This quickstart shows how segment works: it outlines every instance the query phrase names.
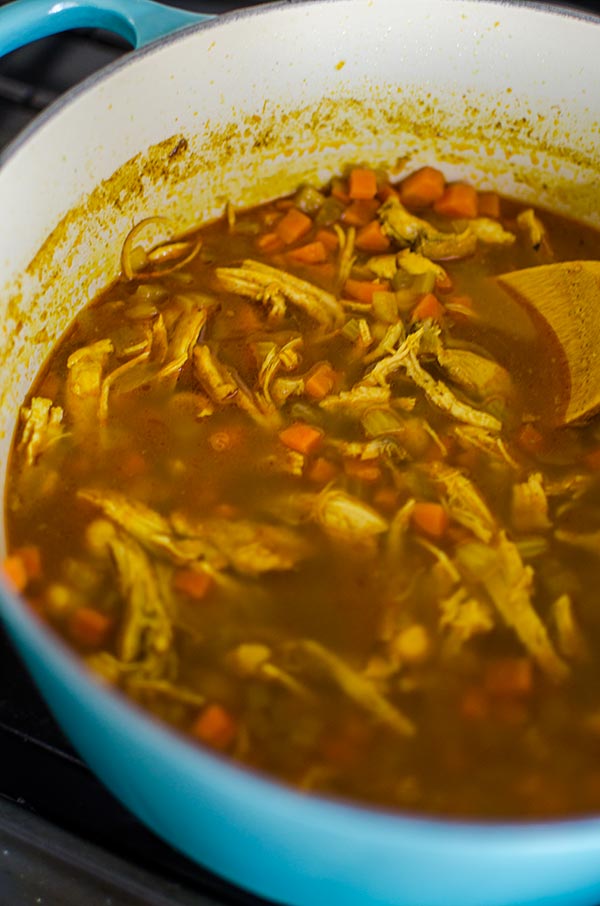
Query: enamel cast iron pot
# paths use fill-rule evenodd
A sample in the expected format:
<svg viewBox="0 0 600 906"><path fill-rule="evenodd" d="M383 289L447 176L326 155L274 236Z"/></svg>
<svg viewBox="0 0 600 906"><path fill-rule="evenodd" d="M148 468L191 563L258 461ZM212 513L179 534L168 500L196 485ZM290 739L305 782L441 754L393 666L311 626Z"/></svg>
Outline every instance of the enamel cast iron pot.
<svg viewBox="0 0 600 906"><path fill-rule="evenodd" d="M140 0L20 0L0 11L0 49L3 53L31 40L67 28L93 25L116 30L140 48L60 101L7 150L0 171L0 449L3 474L20 405L38 369L77 311L117 274L122 241L134 222L155 214L167 215L180 230L221 214L226 202L246 206L291 190L302 180L321 182L353 162L368 161L398 174L403 165L438 164L445 172L600 224L600 20L541 5L462 0L321 0L272 4L214 20ZM463 823L392 814L301 795L228 763L167 731L98 683L5 586L1 588L0 609L7 627L59 722L98 776L139 817L176 848L236 884L290 906L521 906L537 903L573 906L600 903L600 818L541 823Z"/></svg>

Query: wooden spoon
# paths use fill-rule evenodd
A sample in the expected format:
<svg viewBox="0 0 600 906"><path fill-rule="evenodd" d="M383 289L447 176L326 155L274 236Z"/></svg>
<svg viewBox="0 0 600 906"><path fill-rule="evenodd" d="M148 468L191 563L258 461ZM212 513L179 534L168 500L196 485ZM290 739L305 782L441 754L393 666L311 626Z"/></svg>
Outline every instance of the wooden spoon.
<svg viewBox="0 0 600 906"><path fill-rule="evenodd" d="M600 261L570 261L518 270L496 278L497 284L517 300L534 308L554 333L564 353L570 381L570 386L566 408L560 420L564 425L584 421L600 409Z"/></svg>

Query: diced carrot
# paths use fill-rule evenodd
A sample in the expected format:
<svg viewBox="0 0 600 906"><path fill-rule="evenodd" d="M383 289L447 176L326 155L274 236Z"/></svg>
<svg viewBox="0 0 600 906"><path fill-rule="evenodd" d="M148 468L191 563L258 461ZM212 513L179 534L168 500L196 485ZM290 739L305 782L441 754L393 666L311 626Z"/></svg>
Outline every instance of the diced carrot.
<svg viewBox="0 0 600 906"><path fill-rule="evenodd" d="M490 696L521 696L530 694L533 687L533 670L531 661L524 657L503 657L489 661L486 667L484 678L484 687Z"/></svg>
<svg viewBox="0 0 600 906"><path fill-rule="evenodd" d="M433 293L424 294L413 309L411 315L411 321L424 320L431 317L434 320L440 320L443 316L445 311L444 307L439 301Z"/></svg>
<svg viewBox="0 0 600 906"><path fill-rule="evenodd" d="M30 581L40 577L42 569L40 552L38 547L34 545L27 545L14 550L11 555L7 556L3 561L2 566L5 577L16 591L23 592Z"/></svg>
<svg viewBox="0 0 600 906"><path fill-rule="evenodd" d="M372 221L380 205L378 199L360 199L354 201L346 208L341 217L342 221L349 226L361 227L366 225Z"/></svg>
<svg viewBox="0 0 600 906"><path fill-rule="evenodd" d="M133 478L142 474L146 469L146 460L140 452L135 450L128 450L116 465L120 474L128 478Z"/></svg>
<svg viewBox="0 0 600 906"><path fill-rule="evenodd" d="M213 576L201 569L185 568L181 568L174 573L172 583L174 590L187 596L195 600L200 600L204 598L212 588L214 584Z"/></svg>
<svg viewBox="0 0 600 906"><path fill-rule="evenodd" d="M241 513L240 508L226 501L221 501L214 506L212 511L214 516L218 517L218 518L231 520L240 517Z"/></svg>
<svg viewBox="0 0 600 906"><path fill-rule="evenodd" d="M379 221L374 220L358 230L355 241L356 247L363 251L378 252L384 252L390 248L390 240L383 232Z"/></svg>
<svg viewBox="0 0 600 906"><path fill-rule="evenodd" d="M348 203L350 200L349 189L347 180L339 178L333 178L331 184L331 188L330 192L333 197L344 203Z"/></svg>
<svg viewBox="0 0 600 906"><path fill-rule="evenodd" d="M268 232L259 236L256 240L256 245L259 250L266 253L271 253L280 251L286 246L283 240L276 232Z"/></svg>
<svg viewBox="0 0 600 906"><path fill-rule="evenodd" d="M20 592L24 591L28 583L28 577L24 562L18 555L11 555L4 558L2 565L3 573L5 578L16 592Z"/></svg>
<svg viewBox="0 0 600 906"><path fill-rule="evenodd" d="M399 192L389 183L384 183L378 190L378 195L379 199L383 202L387 201L390 198L400 198Z"/></svg>
<svg viewBox="0 0 600 906"><path fill-rule="evenodd" d="M218 750L226 750L232 745L237 734L237 724L232 715L221 704L213 703L204 708L192 726L191 731L192 735L202 742Z"/></svg>
<svg viewBox="0 0 600 906"><path fill-rule="evenodd" d="M400 495L397 489L388 485L380 488L376 490L373 496L373 503L377 508L385 513L395 513L398 508L400 499Z"/></svg>
<svg viewBox="0 0 600 906"><path fill-rule="evenodd" d="M330 363L325 361L319 363L313 367L304 381L304 388L307 395L316 400L321 400L330 393L335 385L337 377L336 373Z"/></svg>
<svg viewBox="0 0 600 906"><path fill-rule="evenodd" d="M442 505L436 502L420 501L415 504L411 514L411 519L412 523L416 529L433 538L442 538L448 529L449 521L448 514Z"/></svg>
<svg viewBox="0 0 600 906"><path fill-rule="evenodd" d="M317 457L310 465L306 475L309 480L317 484L326 484L333 480L338 475L338 470L335 464L323 457Z"/></svg>
<svg viewBox="0 0 600 906"><path fill-rule="evenodd" d="M354 478L369 483L374 483L380 480L382 474L381 470L376 461L372 460L364 460L349 458L344 461L344 471L350 478Z"/></svg>
<svg viewBox="0 0 600 906"><path fill-rule="evenodd" d="M390 290L390 284L386 281L361 281L349 278L344 285L344 289L350 297L366 304L371 304L373 300L373 295L377 292Z"/></svg>
<svg viewBox="0 0 600 906"><path fill-rule="evenodd" d="M236 330L243 334L248 335L259 329L263 326L261 317L255 306L250 303L238 299L232 316L234 320Z"/></svg>
<svg viewBox="0 0 600 906"><path fill-rule="evenodd" d="M377 193L377 186L376 175L373 170L366 168L355 168L350 172L349 181L349 194L351 199L373 199Z"/></svg>
<svg viewBox="0 0 600 906"><path fill-rule="evenodd" d="M462 183L454 183L446 188L442 196L434 203L433 207L436 212L449 217L458 218L473 218L477 216L478 212L478 199L476 190L470 185Z"/></svg>
<svg viewBox="0 0 600 906"><path fill-rule="evenodd" d="M302 246L288 251L288 257L294 261L306 264L317 264L322 263L327 260L327 250L319 239Z"/></svg>
<svg viewBox="0 0 600 906"><path fill-rule="evenodd" d="M42 572L42 567L40 549L35 545L27 545L18 548L12 553L20 558L23 563L25 569L29 580L33 580L39 578Z"/></svg>
<svg viewBox="0 0 600 906"><path fill-rule="evenodd" d="M71 612L68 623L68 631L71 638L74 642L84 648L93 649L101 647L105 642L113 624L110 617L94 608L83 606Z"/></svg>
<svg viewBox="0 0 600 906"><path fill-rule="evenodd" d="M279 432L279 437L282 443L289 448L304 455L310 455L318 449L322 442L324 434L320 429L302 422L296 422Z"/></svg>
<svg viewBox="0 0 600 906"><path fill-rule="evenodd" d="M489 705L487 697L482 689L478 687L470 687L464 693L460 702L460 711L463 717L469 720L480 720L485 719L488 715L489 709Z"/></svg>
<svg viewBox="0 0 600 906"><path fill-rule="evenodd" d="M339 239L337 235L334 231L327 229L319 229L316 234L315 239L321 242L328 251L333 252L337 250L339 246Z"/></svg>
<svg viewBox="0 0 600 906"><path fill-rule="evenodd" d="M311 229L313 225L311 218L297 208L294 207L289 209L280 221L275 224L275 232L283 241L287 246L297 241L307 234Z"/></svg>
<svg viewBox="0 0 600 906"><path fill-rule="evenodd" d="M287 210L294 206L294 201L289 198L283 198L285 199L280 199L275 202L275 207L279 210Z"/></svg>
<svg viewBox="0 0 600 906"><path fill-rule="evenodd" d="M519 446L528 453L535 455L543 450L545 446L545 439L542 433L530 423L527 423L521 427L517 433L516 440Z"/></svg>
<svg viewBox="0 0 600 906"><path fill-rule="evenodd" d="M429 166L425 166L414 172L404 179L400 185L400 198L403 204L408 207L419 208L428 206L439 200L443 196L445 188L445 179L441 171Z"/></svg>
<svg viewBox="0 0 600 906"><path fill-rule="evenodd" d="M587 453L583 458L584 464L592 471L600 471L600 447L594 450Z"/></svg>
<svg viewBox="0 0 600 906"><path fill-rule="evenodd" d="M478 215L482 217L499 218L501 215L500 196L495 192L491 191L478 192Z"/></svg>

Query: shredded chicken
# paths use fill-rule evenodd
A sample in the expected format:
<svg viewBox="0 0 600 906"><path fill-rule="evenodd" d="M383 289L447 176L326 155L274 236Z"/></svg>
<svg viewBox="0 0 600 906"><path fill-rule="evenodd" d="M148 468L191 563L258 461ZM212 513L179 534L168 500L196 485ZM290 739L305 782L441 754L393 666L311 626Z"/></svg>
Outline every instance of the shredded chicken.
<svg viewBox="0 0 600 906"><path fill-rule="evenodd" d="M333 294L286 272L254 260L245 260L240 268L220 267L216 269L216 275L223 289L241 295L269 303L274 299L282 299L298 307L324 327L331 328L342 323L344 314L342 306Z"/></svg>
<svg viewBox="0 0 600 906"><path fill-rule="evenodd" d="M214 546L197 539L178 538L168 519L143 504L129 499L121 493L96 489L83 489L78 492L79 497L100 509L105 516L127 533L148 551L171 561L178 566L200 559L207 559L217 567L222 558L218 557Z"/></svg>
<svg viewBox="0 0 600 906"><path fill-rule="evenodd" d="M266 572L291 570L311 554L312 548L308 541L298 533L284 526L257 522L245 519L230 519L208 518L203 520L193 519L181 513L174 513L171 518L171 524L179 536L189 542L214 548L226 564L241 575L256 576Z"/></svg>
<svg viewBox="0 0 600 906"><path fill-rule="evenodd" d="M109 339L104 339L78 349L70 355L67 361L67 375L65 395L65 403L68 415L77 429L85 429L97 423L105 367L113 350L113 342Z"/></svg>
<svg viewBox="0 0 600 906"><path fill-rule="evenodd" d="M495 624L492 609L488 604L469 593L465 587L461 585L451 596L440 601L439 606L440 615L438 624L444 633L444 653L448 656L453 656L459 653L463 647L472 637L489 632L493 629Z"/></svg>
<svg viewBox="0 0 600 906"><path fill-rule="evenodd" d="M287 644L286 651L294 666L299 672L315 673L327 679L358 706L370 714L372 718L402 737L412 737L416 731L414 723L378 692L373 682L353 669L341 658L314 640L301 639Z"/></svg>
<svg viewBox="0 0 600 906"><path fill-rule="evenodd" d="M555 650L544 624L535 610L532 603L533 585L533 569L524 565L516 545L509 540L504 532L500 531L489 545L484 545L480 542L474 542L460 546L457 551L458 561L468 580L480 582L507 625L513 629L523 645L547 676L555 682L563 681L569 673L568 668Z"/></svg>
<svg viewBox="0 0 600 906"><path fill-rule="evenodd" d="M548 501L544 490L541 473L533 473L528 476L527 481L513 485L511 501L511 522L515 530L522 532L529 532L544 531L552 527L548 514Z"/></svg>
<svg viewBox="0 0 600 906"><path fill-rule="evenodd" d="M367 504L341 490L331 489L324 489L315 499L311 508L311 516L329 535L352 541L368 540L387 531L389 523L377 511Z"/></svg>
<svg viewBox="0 0 600 906"><path fill-rule="evenodd" d="M24 451L26 465L30 466L35 464L42 455L58 440L63 436L64 430L62 423L63 411L60 406L54 406L51 400L42 397L32 397L30 407L22 407L21 414L23 425L21 436L17 448Z"/></svg>
<svg viewBox="0 0 600 906"><path fill-rule="evenodd" d="M438 462L434 462L424 468L444 494L445 501L451 517L457 522L472 532L474 536L484 542L490 542L497 530L496 521L481 495L471 480L457 469Z"/></svg>

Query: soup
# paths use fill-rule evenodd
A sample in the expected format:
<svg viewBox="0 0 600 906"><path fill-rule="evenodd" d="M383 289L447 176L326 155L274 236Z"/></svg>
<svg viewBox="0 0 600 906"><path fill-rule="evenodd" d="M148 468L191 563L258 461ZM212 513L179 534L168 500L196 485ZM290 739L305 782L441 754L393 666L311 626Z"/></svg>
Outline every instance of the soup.
<svg viewBox="0 0 600 906"><path fill-rule="evenodd" d="M121 277L78 317L43 369L23 406L10 462L6 509L9 549L4 571L38 614L78 651L97 675L190 739L302 789L398 809L453 816L500 817L562 816L600 809L600 617L595 590L600 552L600 423L559 428L568 390L561 350L541 322L498 289L492 276L550 261L600 257L599 235L592 229L461 183L447 184L441 171L424 166L393 186L383 172L356 166L321 189L310 186L249 211L235 211L187 236L172 238L160 217L139 223L124 241Z"/></svg>

